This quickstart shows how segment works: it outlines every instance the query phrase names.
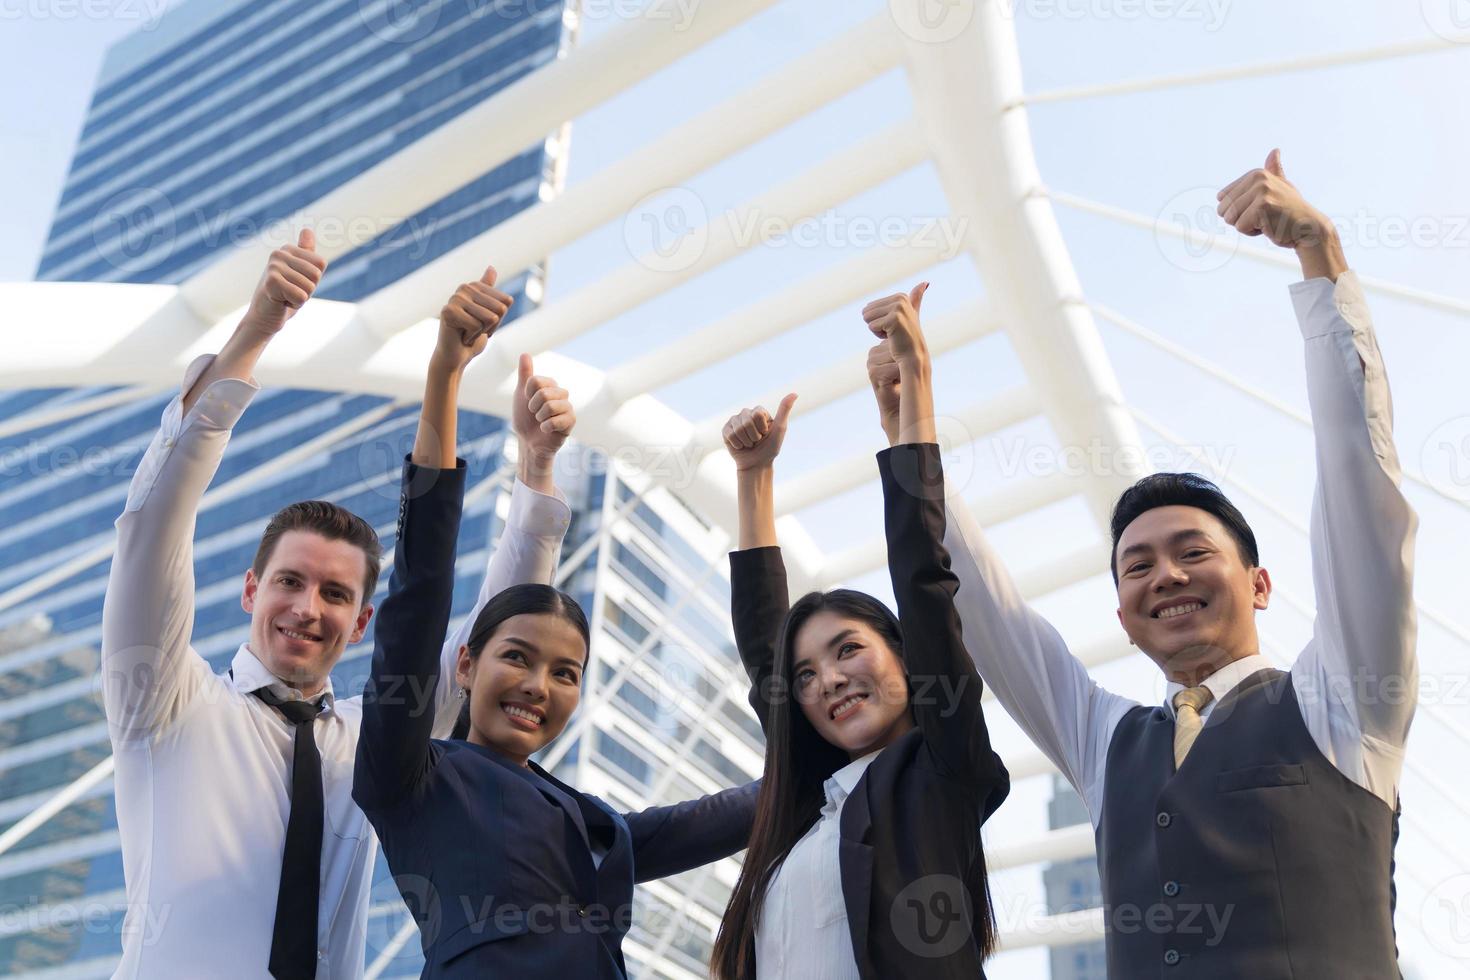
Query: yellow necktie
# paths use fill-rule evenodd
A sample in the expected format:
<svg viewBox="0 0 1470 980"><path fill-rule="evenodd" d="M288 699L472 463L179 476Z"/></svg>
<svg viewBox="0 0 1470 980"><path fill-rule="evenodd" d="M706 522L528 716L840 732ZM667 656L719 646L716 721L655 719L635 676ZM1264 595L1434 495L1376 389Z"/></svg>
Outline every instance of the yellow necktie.
<svg viewBox="0 0 1470 980"><path fill-rule="evenodd" d="M1174 745L1174 754L1177 770L1182 764L1203 727L1203 722L1199 713L1212 699L1213 695L1209 688L1202 685L1183 690L1174 695L1173 702L1176 711Z"/></svg>

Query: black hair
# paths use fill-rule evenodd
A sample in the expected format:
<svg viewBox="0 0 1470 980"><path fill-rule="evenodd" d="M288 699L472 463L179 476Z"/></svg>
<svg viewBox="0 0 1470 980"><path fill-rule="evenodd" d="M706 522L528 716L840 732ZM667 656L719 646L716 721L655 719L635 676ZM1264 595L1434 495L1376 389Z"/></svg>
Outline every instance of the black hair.
<svg viewBox="0 0 1470 980"><path fill-rule="evenodd" d="M524 614L548 614L558 616L577 629L589 651L588 656L590 661L590 630L585 613L573 597L549 585L533 583L513 586L498 593L487 602L476 618L466 644L471 658L477 658L500 626L508 619ZM463 740L468 737L470 725L470 698L468 691L450 738Z"/></svg>
<svg viewBox="0 0 1470 980"><path fill-rule="evenodd" d="M1117 563L1117 547L1124 531L1134 520L1147 511L1164 506L1186 506L1203 510L1217 518L1235 541L1243 561L1247 567L1258 567L1260 563L1257 543L1254 533L1241 513L1215 483L1195 473L1158 473L1140 479L1125 491L1114 506L1111 518L1112 552L1110 556L1110 568L1116 585L1119 579Z"/></svg>
<svg viewBox="0 0 1470 980"><path fill-rule="evenodd" d="M791 693L796 688L793 672L796 638L802 627L818 612L828 611L863 623L873 629L901 660L904 651L899 620L885 604L866 593L845 589L808 593L793 604L785 618L778 639L774 666L783 696L771 700L766 721L766 760L749 847L720 925L711 959L711 975L722 980L737 980L755 975L755 934L762 917L766 891L793 848L815 822L825 801L824 782L852 760L843 749L826 741L812 725ZM982 865L977 889L983 900L973 925L981 955L988 955L995 949L995 924Z"/></svg>

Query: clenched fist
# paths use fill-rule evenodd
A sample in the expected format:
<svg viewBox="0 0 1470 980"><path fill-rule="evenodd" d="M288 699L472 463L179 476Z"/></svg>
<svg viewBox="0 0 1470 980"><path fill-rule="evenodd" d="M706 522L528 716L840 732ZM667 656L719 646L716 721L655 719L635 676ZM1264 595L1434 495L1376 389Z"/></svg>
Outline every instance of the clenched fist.
<svg viewBox="0 0 1470 980"><path fill-rule="evenodd" d="M757 469L771 466L779 453L786 433L790 414L798 396L794 393L788 395L782 400L774 417L763 407L745 409L731 417L723 427L722 437L727 449L735 463L737 471Z"/></svg>
<svg viewBox="0 0 1470 980"><path fill-rule="evenodd" d="M312 229L302 229L296 245L286 245L272 252L264 272L253 294L245 320L253 327L272 336L308 301L316 289L327 266L327 260L315 252L316 240Z"/></svg>
<svg viewBox="0 0 1470 980"><path fill-rule="evenodd" d="M1243 234L1251 236L1264 235L1277 246L1296 248L1317 246L1334 231L1330 220L1306 202L1295 186L1285 178L1278 149L1272 149L1263 168L1250 171L1218 192L1217 211L1225 221Z"/></svg>
<svg viewBox="0 0 1470 980"><path fill-rule="evenodd" d="M512 410L512 425L525 450L539 462L548 462L564 444L575 426L576 416L567 391L550 378L535 375L532 357L528 354L521 354L518 367L518 382Z"/></svg>
<svg viewBox="0 0 1470 980"><path fill-rule="evenodd" d="M463 284L455 292L441 310L439 330L434 357L437 362L453 370L461 370L476 356L484 350L489 340L514 301L510 295L495 288L498 271L490 265L480 280Z"/></svg>
<svg viewBox="0 0 1470 980"><path fill-rule="evenodd" d="M899 437L901 389L901 371L892 353L889 340L885 340L869 349L866 365L868 375L878 408L880 423L891 445L895 445Z"/></svg>
<svg viewBox="0 0 1470 980"><path fill-rule="evenodd" d="M871 302L863 309L863 317L870 331L881 340L887 340L894 359L900 362L927 363L928 353L919 322L919 313L923 297L929 284L925 282L918 285L907 295L898 293Z"/></svg>

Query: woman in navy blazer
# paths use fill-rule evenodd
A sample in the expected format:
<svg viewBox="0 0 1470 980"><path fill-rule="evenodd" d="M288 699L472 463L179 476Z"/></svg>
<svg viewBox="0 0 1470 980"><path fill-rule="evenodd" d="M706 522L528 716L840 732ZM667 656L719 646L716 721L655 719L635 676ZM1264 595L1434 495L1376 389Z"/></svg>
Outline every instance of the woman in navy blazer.
<svg viewBox="0 0 1470 980"><path fill-rule="evenodd" d="M873 980L983 977L982 962L994 949L995 935L979 827L1009 794L1009 775L991 746L981 707L982 683L964 646L953 599L957 586L944 546L944 485L934 426L928 357L916 319L923 286L910 297L898 295L869 305L864 316L902 369L900 425L878 460L884 498L890 573L899 613L897 618L873 597L847 590L808 594L788 612L786 575L775 533L772 468L795 396L787 396L773 420L762 408L739 413L725 427L726 444L736 462L741 515L740 550L731 554L732 613L739 651L753 682L751 701L767 734L766 773L749 852L717 938L711 973L722 980L808 976Z"/></svg>
<svg viewBox="0 0 1470 980"><path fill-rule="evenodd" d="M423 421L405 472L389 593L378 614L371 676L365 694L353 794L377 831L399 890L420 927L426 978L508 977L619 980L626 975L620 943L630 926L634 883L675 874L738 852L749 838L757 783L678 805L625 814L557 780L529 759L561 731L576 706L589 648L586 619L572 598L545 585L520 585L490 600L479 616L457 666L460 682L469 693L467 740L432 740L433 712L423 693L435 690L439 663L434 637L444 635L449 621L466 468L454 455L455 395L465 364L479 352L511 302L490 275L483 282L465 285L445 308L425 396ZM536 418L553 454L574 421L565 391L531 375L529 358L523 356L516 411Z"/></svg>

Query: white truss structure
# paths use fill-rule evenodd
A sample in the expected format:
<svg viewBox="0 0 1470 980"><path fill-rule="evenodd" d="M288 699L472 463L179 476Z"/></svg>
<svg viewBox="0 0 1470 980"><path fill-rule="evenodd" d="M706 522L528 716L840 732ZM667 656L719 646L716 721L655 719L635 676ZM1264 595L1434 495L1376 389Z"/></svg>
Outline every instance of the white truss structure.
<svg viewBox="0 0 1470 980"><path fill-rule="evenodd" d="M1026 106L1043 102L1102 97L1423 54L1451 45L1442 39L1188 75L1037 93L1024 92L1014 28L1003 3L980 1L958 38L929 45L900 32L895 19L916 17L925 0L891 0L892 12L863 23L564 191L495 227L355 305L313 300L268 351L257 373L272 386L338 389L416 402L442 296L479 274L488 255L506 279L639 205L896 67L906 71L917 114L778 183L707 226L708 240L697 260L673 272L639 260L529 314L494 338L461 391L465 408L503 414L515 376L515 351L533 345L540 369L561 379L578 404L578 441L614 454L627 447L676 445L700 460L693 483L677 494L713 523L734 531L734 473L718 441L722 417L685 418L649 394L679 377L707 368L866 295L869 285L914 277L940 259L932 249L874 249L761 301L763 316L737 308L603 372L556 354L560 346L761 244L738 242L730 232L743 213L799 220L822 212L922 162L933 162L954 218L965 219L967 253L986 283L986 301L926 324L937 354L1002 330L1022 365L1028 383L958 413L975 438L1042 416L1064 444L1141 450L1140 424L1172 443L1180 437L1126 403L1097 331L1096 316L1211 375L1297 424L1311 425L1299 411L1084 296L1052 208L1057 204L1165 234L1179 233L1152 218L1046 189L1034 159ZM172 387L195 354L216 349L232 330L272 241L231 248L179 286L50 283L0 284L0 306L12 323L44 324L45 330L0 330L0 387L129 385L129 389L7 422L5 435ZM728 0L704 5L681 31L659 16L634 18L501 92L311 205L300 214L410 215L772 5L776 0ZM971 503L982 525L998 523L1079 495L1102 529L1108 509L1129 478L1096 476L1017 481ZM874 479L871 457L865 454L831 460L777 487L784 528L799 531L793 513ZM788 548L794 589L830 586L883 566L884 542L878 536L837 553ZM843 356L764 396L771 405L788 389L803 393L796 412L809 412L866 387L860 361ZM1090 827L1045 832L989 852L992 870L1092 855ZM1035 599L1103 572L1105 548L1091 544L1017 575L1024 593ZM1101 936L1102 917L1094 912L1054 917L1002 936L1005 949L1064 945ZM111 775L107 759L0 837L0 854ZM0 609L10 608L110 556L99 548L0 595ZM1366 288L1441 312L1470 316L1470 302L1361 277ZM1466 866L1466 849L1444 828L1418 825L1410 814L1404 826L1442 844L1447 860ZM1411 756L1408 768L1463 814L1470 800ZM1130 654L1120 639L1078 651L1089 667L1112 663ZM1016 780L1054 772L1038 752L1007 758ZM1470 634L1448 611L1421 607L1421 614L1467 644ZM1305 532L1304 519L1234 479L1232 485ZM1289 255L1246 247L1236 252L1252 260L1295 266ZM368 971L375 977L411 935L411 922ZM1470 739L1470 726L1440 710L1435 715L1461 743ZM1402 874L1428 891L1428 870L1400 864ZM1408 480L1437 493L1425 479L1409 471ZM346 249L322 246L329 260Z"/></svg>

